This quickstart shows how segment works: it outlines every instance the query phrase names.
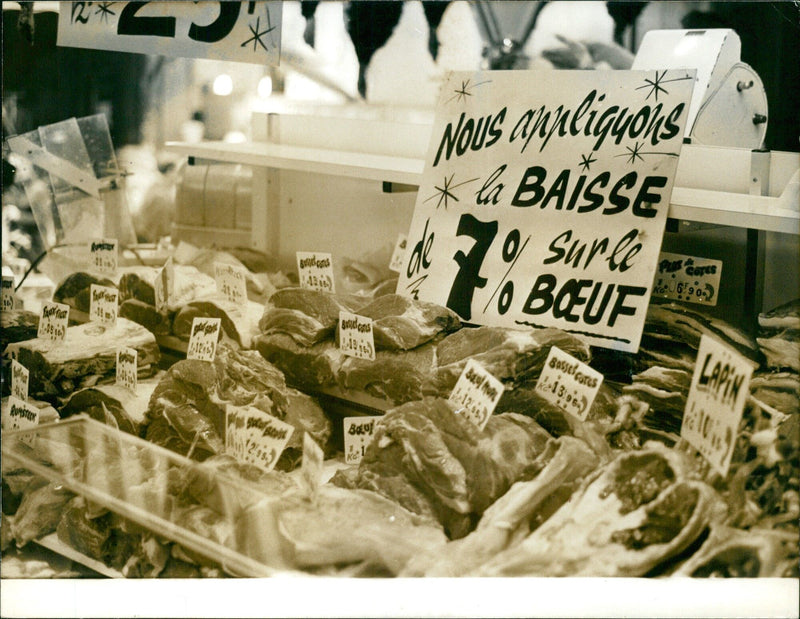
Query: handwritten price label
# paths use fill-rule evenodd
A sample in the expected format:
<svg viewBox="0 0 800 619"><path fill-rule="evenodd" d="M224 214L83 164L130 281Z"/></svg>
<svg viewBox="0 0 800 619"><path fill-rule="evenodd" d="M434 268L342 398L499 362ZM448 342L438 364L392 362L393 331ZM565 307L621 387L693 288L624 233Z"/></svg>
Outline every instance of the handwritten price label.
<svg viewBox="0 0 800 619"><path fill-rule="evenodd" d="M243 305L247 303L246 269L230 264L215 263L215 278L217 290L220 293L230 302L237 305Z"/></svg>
<svg viewBox="0 0 800 619"><path fill-rule="evenodd" d="M375 428L375 424L380 417L362 417L348 417L343 419L344 451L346 464L357 464L362 460L368 446L372 441Z"/></svg>
<svg viewBox="0 0 800 619"><path fill-rule="evenodd" d="M749 383L754 368L753 363L735 351L707 335L702 335L681 428L681 436L700 452L711 465L723 476L727 475L749 389Z"/></svg>
<svg viewBox="0 0 800 619"><path fill-rule="evenodd" d="M305 252L296 252L296 256L300 283L300 287L307 289L333 293L335 290L334 277L331 254L327 253Z"/></svg>
<svg viewBox="0 0 800 619"><path fill-rule="evenodd" d="M63 2L59 13L57 45L64 46L166 55L277 65L280 57L282 2L122 2L111 2Z"/></svg>
<svg viewBox="0 0 800 619"><path fill-rule="evenodd" d="M6 406L3 410L2 429L5 431L15 431L24 430L38 426L39 420L39 410L35 407L13 395L8 398ZM26 434L21 436L21 440L31 445L33 444L34 438L34 434Z"/></svg>
<svg viewBox="0 0 800 619"><path fill-rule="evenodd" d="M237 407L229 404L226 408L226 451L234 456L238 460L255 465L266 471L271 471L274 467L293 433L294 427L254 407Z"/></svg>
<svg viewBox="0 0 800 619"><path fill-rule="evenodd" d="M135 392L137 387L138 375L138 351L133 348L125 347L116 350L116 384Z"/></svg>
<svg viewBox="0 0 800 619"><path fill-rule="evenodd" d="M308 432L305 431L303 441L303 455L301 467L301 472L312 498L317 496L322 477L324 455L322 450L319 446L313 439Z"/></svg>
<svg viewBox="0 0 800 619"><path fill-rule="evenodd" d="M16 308L14 289L14 277L4 275L2 278L2 311L10 311Z"/></svg>
<svg viewBox="0 0 800 619"><path fill-rule="evenodd" d="M12 359L11 364L11 395L23 401L27 401L29 389L29 373L28 369L16 360Z"/></svg>
<svg viewBox="0 0 800 619"><path fill-rule="evenodd" d="M339 318L339 348L345 355L368 360L375 360L375 349L372 319L344 311L340 311Z"/></svg>
<svg viewBox="0 0 800 619"><path fill-rule="evenodd" d="M541 374L535 388L535 392L552 404L581 420L586 419L604 378L602 374L557 347L553 346L550 350Z"/></svg>
<svg viewBox="0 0 800 619"><path fill-rule="evenodd" d="M190 338L187 350L187 359L193 359L205 361L213 361L215 357L217 345L220 336L221 318L213 318L195 317L193 320Z"/></svg>
<svg viewBox="0 0 800 619"><path fill-rule="evenodd" d="M504 390L504 385L473 359L469 359L448 399L458 408L462 409L462 413L482 431L491 416Z"/></svg>
<svg viewBox="0 0 800 619"><path fill-rule="evenodd" d="M118 290L115 288L91 284L90 289L90 307L89 320L107 325L115 325L118 313Z"/></svg>
<svg viewBox="0 0 800 619"><path fill-rule="evenodd" d="M665 298L704 305L716 306L717 302L723 265L722 261L670 253L662 252L659 258L658 267L653 288L653 295Z"/></svg>
<svg viewBox="0 0 800 619"><path fill-rule="evenodd" d="M162 268L157 271L155 280L153 281L156 310L160 312L167 312L174 288L174 265L172 257L169 257Z"/></svg>
<svg viewBox="0 0 800 619"><path fill-rule="evenodd" d="M95 240L89 243L90 261L90 271L114 275L118 267L118 246L117 239L110 238Z"/></svg>
<svg viewBox="0 0 800 619"><path fill-rule="evenodd" d="M396 242L389 266L388 268L393 271L398 273L401 272L405 259L408 237L404 234L399 234Z"/></svg>
<svg viewBox="0 0 800 619"><path fill-rule="evenodd" d="M57 341L63 341L66 336L66 330L68 325L69 309L68 305L55 302L45 302L42 306L37 334L39 338Z"/></svg>

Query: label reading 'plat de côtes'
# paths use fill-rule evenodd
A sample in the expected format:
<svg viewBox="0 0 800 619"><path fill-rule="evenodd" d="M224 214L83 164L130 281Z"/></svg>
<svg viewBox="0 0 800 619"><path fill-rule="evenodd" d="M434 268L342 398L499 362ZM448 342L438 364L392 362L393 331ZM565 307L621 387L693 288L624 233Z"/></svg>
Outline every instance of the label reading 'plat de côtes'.
<svg viewBox="0 0 800 619"><path fill-rule="evenodd" d="M90 271L112 275L116 273L118 266L118 244L117 239L111 238L93 240L89 243L90 261Z"/></svg>
<svg viewBox="0 0 800 619"><path fill-rule="evenodd" d="M134 348L124 347L116 350L116 384L135 392L137 387L138 375L138 351Z"/></svg>
<svg viewBox="0 0 800 619"><path fill-rule="evenodd" d="M115 288L91 284L90 289L90 308L89 317L90 321L96 322L106 325L115 325L118 314L118 295L119 291Z"/></svg>
<svg viewBox="0 0 800 619"><path fill-rule="evenodd" d="M343 419L344 452L346 464L358 464L365 454L367 447L372 441L375 429L375 424L380 417L376 416L360 416L358 417L347 417Z"/></svg>
<svg viewBox="0 0 800 619"><path fill-rule="evenodd" d="M581 420L585 420L603 381L603 375L586 364L554 346L551 348L535 388L535 392L552 404Z"/></svg>
<svg viewBox="0 0 800 619"><path fill-rule="evenodd" d="M245 269L236 265L220 263L215 263L215 278L217 291L233 304L241 306L247 303L247 294L246 273Z"/></svg>
<svg viewBox="0 0 800 619"><path fill-rule="evenodd" d="M485 427L504 391L504 384L491 374L473 359L469 359L448 399L453 404L460 410L462 414L472 422L481 430Z"/></svg>
<svg viewBox="0 0 800 619"><path fill-rule="evenodd" d="M192 324L189 342L187 349L187 359L193 359L205 361L213 361L215 357L217 345L220 336L221 318L194 317Z"/></svg>
<svg viewBox="0 0 800 619"><path fill-rule="evenodd" d="M297 251L296 255L298 270L298 274L301 288L333 293L335 290L334 275L332 263L332 257L330 253L308 252L303 252Z"/></svg>
<svg viewBox="0 0 800 619"><path fill-rule="evenodd" d="M723 265L722 261L692 256L670 253L660 252L652 295L670 299L704 305L716 306L717 303Z"/></svg>
<svg viewBox="0 0 800 619"><path fill-rule="evenodd" d="M38 338L56 341L62 341L65 339L69 316L69 305L53 302L45 302L42 306L37 334Z"/></svg>
<svg viewBox="0 0 800 619"><path fill-rule="evenodd" d="M339 316L339 348L345 355L368 360L375 360L375 349L372 319L341 310Z"/></svg>

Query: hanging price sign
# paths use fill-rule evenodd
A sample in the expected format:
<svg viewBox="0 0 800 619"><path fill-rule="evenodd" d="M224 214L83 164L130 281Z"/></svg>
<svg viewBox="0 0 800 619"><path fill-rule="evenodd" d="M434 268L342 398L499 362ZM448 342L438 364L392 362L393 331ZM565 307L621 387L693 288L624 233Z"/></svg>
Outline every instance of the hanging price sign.
<svg viewBox="0 0 800 619"><path fill-rule="evenodd" d="M754 363L710 336L702 335L681 428L681 436L700 452L711 465L723 476L727 475L749 389L750 380L754 367Z"/></svg>
<svg viewBox="0 0 800 619"><path fill-rule="evenodd" d="M535 392L552 404L581 420L585 420L603 381L603 375L579 360L558 348L554 346L551 348L535 388Z"/></svg>
<svg viewBox="0 0 800 619"><path fill-rule="evenodd" d="M60 2L57 45L63 46L211 59L274 65L279 64L282 20L282 3L275 1L244 1L165 2Z"/></svg>
<svg viewBox="0 0 800 619"><path fill-rule="evenodd" d="M322 450L319 446L313 439L308 432L305 431L303 441L303 454L301 468L302 475L313 499L317 496L322 477L324 455Z"/></svg>
<svg viewBox="0 0 800 619"><path fill-rule="evenodd" d="M380 417L361 417L348 417L343 419L344 452L346 464L358 464L365 454L367 447L372 441L375 428L375 424Z"/></svg>
<svg viewBox="0 0 800 619"><path fill-rule="evenodd" d="M107 325L115 325L118 313L118 297L119 291L115 288L91 284L90 289L90 305L89 320Z"/></svg>
<svg viewBox="0 0 800 619"><path fill-rule="evenodd" d="M331 254L327 253L305 252L296 252L299 279L301 288L333 293L335 290L334 277Z"/></svg>
<svg viewBox="0 0 800 619"><path fill-rule="evenodd" d="M27 401L29 389L29 373L28 369L16 360L12 359L11 364L11 395L23 401Z"/></svg>
<svg viewBox="0 0 800 619"><path fill-rule="evenodd" d="M462 413L482 431L491 416L504 390L504 385L473 359L469 359L448 399L453 404L462 411Z"/></svg>
<svg viewBox="0 0 800 619"><path fill-rule="evenodd" d="M89 243L90 261L89 270L95 272L113 275L116 273L118 266L118 246L117 239L110 238L96 240Z"/></svg>
<svg viewBox="0 0 800 619"><path fill-rule="evenodd" d="M256 465L266 471L273 469L294 431L294 427L254 407L238 407L231 405L226 406L226 450L238 460Z"/></svg>
<svg viewBox="0 0 800 619"><path fill-rule="evenodd" d="M221 318L213 318L195 317L192 324L190 338L187 350L187 359L193 359L205 361L213 361L215 357L217 345L220 336Z"/></svg>
<svg viewBox="0 0 800 619"><path fill-rule="evenodd" d="M723 265L722 261L670 253L662 252L659 258L658 267L653 288L653 295L669 299L705 305L716 306L717 302Z"/></svg>
<svg viewBox="0 0 800 619"><path fill-rule="evenodd" d="M162 312L168 311L168 307L174 288L174 265L172 257L169 257L162 268L157 271L155 279L153 283L154 288L155 304L157 311Z"/></svg>
<svg viewBox="0 0 800 619"><path fill-rule="evenodd" d="M66 336L66 330L68 325L69 309L68 305L55 302L45 302L42 306L37 334L39 338L57 341L63 341Z"/></svg>
<svg viewBox="0 0 800 619"><path fill-rule="evenodd" d="M388 269L398 273L402 270L405 259L407 244L407 236L404 234L400 234L397 239Z"/></svg>
<svg viewBox="0 0 800 619"><path fill-rule="evenodd" d="M38 426L39 420L39 410L34 406L12 395L8 399L6 406L3 410L2 427L3 431L13 431L24 430ZM33 433L28 435L22 435L22 440L27 443L32 445L34 438Z"/></svg>
<svg viewBox="0 0 800 619"><path fill-rule="evenodd" d="M126 347L116 350L116 384L135 392L137 387L138 375L138 351L133 348Z"/></svg>
<svg viewBox="0 0 800 619"><path fill-rule="evenodd" d="M247 303L246 269L234 265L219 263L215 263L215 278L217 290L220 293L230 302L237 305L243 305Z"/></svg>
<svg viewBox="0 0 800 619"><path fill-rule="evenodd" d="M368 360L375 360L375 349L372 319L341 310L339 316L339 348L345 355Z"/></svg>
<svg viewBox="0 0 800 619"><path fill-rule="evenodd" d="M583 72L530 71L454 72L448 75L440 90L430 145L408 236L408 245L396 292L449 307L468 323L514 327L556 327L585 337L593 345L631 352L638 351L662 239L694 81L694 70Z"/></svg>

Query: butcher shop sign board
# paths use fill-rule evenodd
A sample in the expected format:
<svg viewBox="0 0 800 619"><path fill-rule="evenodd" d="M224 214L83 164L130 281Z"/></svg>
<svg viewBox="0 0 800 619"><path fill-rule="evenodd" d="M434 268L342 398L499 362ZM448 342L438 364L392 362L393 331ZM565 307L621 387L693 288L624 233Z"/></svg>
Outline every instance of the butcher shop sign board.
<svg viewBox="0 0 800 619"><path fill-rule="evenodd" d="M694 80L694 70L661 71L527 71L457 72L449 74L442 86L424 172L409 233L407 250L397 292L450 307L467 323L517 327L556 327L584 336L594 345L629 352L637 351L651 293Z"/></svg>
<svg viewBox="0 0 800 619"><path fill-rule="evenodd" d="M268 65L279 65L282 21L282 2L260 1L233 1L81 2L60 2L57 44L63 46L182 57L205 58Z"/></svg>

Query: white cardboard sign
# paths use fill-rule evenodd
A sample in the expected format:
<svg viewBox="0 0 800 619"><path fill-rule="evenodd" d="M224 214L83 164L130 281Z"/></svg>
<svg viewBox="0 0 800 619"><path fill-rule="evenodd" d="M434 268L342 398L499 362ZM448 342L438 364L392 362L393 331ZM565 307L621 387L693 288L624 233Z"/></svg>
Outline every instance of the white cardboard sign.
<svg viewBox="0 0 800 619"><path fill-rule="evenodd" d="M66 330L68 326L69 312L69 305L53 302L45 302L42 306L37 334L37 337L54 341L63 341L66 336Z"/></svg>
<svg viewBox="0 0 800 619"><path fill-rule="evenodd" d="M2 311L10 311L14 309L16 305L15 301L14 286L14 277L3 275L2 278Z"/></svg>
<svg viewBox="0 0 800 619"><path fill-rule="evenodd" d="M60 2L57 44L63 46L185 57L204 58L269 65L278 65L280 57L282 18L282 3L275 1L268 2L260 0L247 2L229 1L186 2L182 1L120 2Z"/></svg>
<svg viewBox="0 0 800 619"><path fill-rule="evenodd" d="M602 374L576 358L553 345L550 350L535 388L535 392L552 404L581 420L585 420L595 399L604 378Z"/></svg>
<svg viewBox="0 0 800 619"><path fill-rule="evenodd" d="M39 422L39 409L32 405L12 395L8 399L6 406L3 410L2 425L2 429L6 431L13 431L24 430L30 428L35 428ZM34 437L31 433L27 435L23 435L22 440L29 444L33 444Z"/></svg>
<svg viewBox="0 0 800 619"><path fill-rule="evenodd" d="M90 308L89 317L90 321L96 322L106 325L115 325L118 314L118 298L119 292L116 288L90 284Z"/></svg>
<svg viewBox="0 0 800 619"><path fill-rule="evenodd" d="M11 363L11 395L23 401L27 401L29 389L29 373L28 369L16 360L12 358Z"/></svg>
<svg viewBox="0 0 800 619"><path fill-rule="evenodd" d="M239 407L227 404L226 411L226 450L238 460L256 465L264 470L269 471L273 469L294 431L294 427L276 418L261 410L251 406Z"/></svg>
<svg viewBox="0 0 800 619"><path fill-rule="evenodd" d="M674 300L704 305L716 306L717 302L723 265L723 261L672 253L662 252L659 258L658 267L653 288L653 295Z"/></svg>
<svg viewBox="0 0 800 619"><path fill-rule="evenodd" d="M246 272L244 268L229 264L215 263L215 279L217 290L220 293L229 301L234 304L242 306L246 304L248 299L247 295Z"/></svg>
<svg viewBox="0 0 800 619"><path fill-rule="evenodd" d="M702 335L681 428L681 436L700 452L713 467L723 476L727 474L737 437L739 424L749 392L749 383L754 367L754 363L710 336Z"/></svg>
<svg viewBox="0 0 800 619"><path fill-rule="evenodd" d="M485 427L504 391L504 385L477 362L470 358L467 363L449 397L449 401L462 411L460 412L481 430Z"/></svg>
<svg viewBox="0 0 800 619"><path fill-rule="evenodd" d="M138 352L135 348L125 347L116 350L116 369L115 380L116 384L135 392L137 387L138 377Z"/></svg>
<svg viewBox="0 0 800 619"><path fill-rule="evenodd" d="M408 239L405 234L399 234L390 261L388 269L398 273L401 271L404 264Z"/></svg>
<svg viewBox="0 0 800 619"><path fill-rule="evenodd" d="M207 361L213 361L215 357L216 351L221 325L221 318L194 317L192 324L190 338L188 345L186 358Z"/></svg>
<svg viewBox="0 0 800 619"><path fill-rule="evenodd" d="M375 360L375 351L373 327L372 319L341 310L339 316L339 348L345 355L368 360Z"/></svg>
<svg viewBox="0 0 800 619"><path fill-rule="evenodd" d="M89 270L95 272L112 275L116 273L118 266L118 244L117 239L110 238L93 240L89 243L90 263Z"/></svg>
<svg viewBox="0 0 800 619"><path fill-rule="evenodd" d="M307 252L303 252L297 251L296 255L298 270L298 274L301 288L333 293L335 292L334 276L331 253Z"/></svg>
<svg viewBox="0 0 800 619"><path fill-rule="evenodd" d="M347 417L343 419L344 452L345 458L345 464L358 464L365 454L367 446L371 443L374 433L376 421L381 417L373 416L361 416L357 417Z"/></svg>
<svg viewBox="0 0 800 619"><path fill-rule="evenodd" d="M631 352L638 350L663 234L694 78L694 70L646 71L531 71L451 72L442 85L426 163L409 232L405 261L396 292L444 305L454 310L465 322L513 327L555 327L584 336L594 345Z"/></svg>

